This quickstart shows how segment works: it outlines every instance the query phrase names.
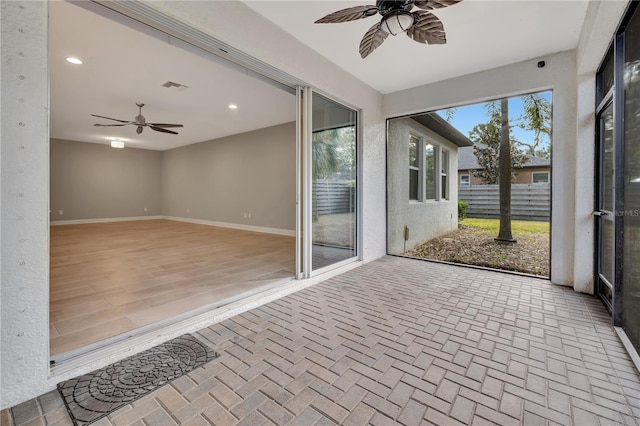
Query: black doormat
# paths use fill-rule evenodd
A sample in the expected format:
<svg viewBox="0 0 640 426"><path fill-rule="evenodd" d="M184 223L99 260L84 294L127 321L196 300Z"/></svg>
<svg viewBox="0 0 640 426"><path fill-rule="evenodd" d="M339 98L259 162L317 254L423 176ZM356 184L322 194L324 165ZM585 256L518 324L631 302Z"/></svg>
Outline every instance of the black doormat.
<svg viewBox="0 0 640 426"><path fill-rule="evenodd" d="M191 335L187 334L167 342L93 372L58 384L58 389L64 401L74 425L87 425L153 391L175 379L218 357L216 353Z"/></svg>

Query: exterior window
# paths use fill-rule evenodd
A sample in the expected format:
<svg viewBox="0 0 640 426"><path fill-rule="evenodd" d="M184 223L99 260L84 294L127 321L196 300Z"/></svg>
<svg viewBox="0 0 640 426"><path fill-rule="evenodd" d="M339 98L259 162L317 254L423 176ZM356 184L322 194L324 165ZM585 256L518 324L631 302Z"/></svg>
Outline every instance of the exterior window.
<svg viewBox="0 0 640 426"><path fill-rule="evenodd" d="M409 135L409 142L408 150L409 158L409 200L422 202L430 200L445 199L449 199L447 178L449 170L448 162L449 154L436 145L426 142L423 138L413 135ZM438 194L440 182L442 185L442 194ZM438 177L441 172L442 178ZM446 160L446 165L442 162Z"/></svg>
<svg viewBox="0 0 640 426"><path fill-rule="evenodd" d="M449 151L442 149L441 154L441 199L449 200L449 187L448 183L449 163Z"/></svg>
<svg viewBox="0 0 640 426"><path fill-rule="evenodd" d="M532 175L532 183L536 184L539 183L549 183L549 172L533 172Z"/></svg>
<svg viewBox="0 0 640 426"><path fill-rule="evenodd" d="M425 146L425 172L424 176L425 188L425 200L435 200L436 198L436 148L431 144L426 143Z"/></svg>
<svg viewBox="0 0 640 426"><path fill-rule="evenodd" d="M410 136L409 145L409 200L419 200L419 184L420 180L419 175L420 175L419 164L420 154L419 156L420 148L420 139L414 136Z"/></svg>
<svg viewBox="0 0 640 426"><path fill-rule="evenodd" d="M459 185L462 186L470 186L470 175L468 174L462 174L464 175L460 175L460 181Z"/></svg>

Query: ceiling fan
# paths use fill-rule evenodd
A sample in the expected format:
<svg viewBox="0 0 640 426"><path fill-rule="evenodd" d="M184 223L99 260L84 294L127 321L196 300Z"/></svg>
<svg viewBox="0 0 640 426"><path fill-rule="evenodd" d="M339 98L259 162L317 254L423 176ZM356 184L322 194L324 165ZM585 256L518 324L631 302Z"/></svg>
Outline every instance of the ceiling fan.
<svg viewBox="0 0 640 426"><path fill-rule="evenodd" d="M365 58L384 42L389 34L394 36L404 31L408 37L420 43L429 44L446 44L446 37L443 24L430 10L442 8L459 3L463 0L377 0L375 5L365 5L348 8L336 11L318 20L314 23L341 23L366 18L379 13L382 17L381 21L373 25L365 34L360 44L359 50L361 57ZM415 6L422 10L412 11Z"/></svg>
<svg viewBox="0 0 640 426"><path fill-rule="evenodd" d="M94 126L121 126L132 125L137 126L136 133L141 134L144 127L149 127L153 130L160 132L177 135L179 133L166 129L169 128L183 127L183 124L152 123L148 123L141 112L142 107L144 107L145 103L135 103L139 108L139 115L136 116L134 121L123 120L92 114L90 116L107 119L119 122L125 124L94 124Z"/></svg>

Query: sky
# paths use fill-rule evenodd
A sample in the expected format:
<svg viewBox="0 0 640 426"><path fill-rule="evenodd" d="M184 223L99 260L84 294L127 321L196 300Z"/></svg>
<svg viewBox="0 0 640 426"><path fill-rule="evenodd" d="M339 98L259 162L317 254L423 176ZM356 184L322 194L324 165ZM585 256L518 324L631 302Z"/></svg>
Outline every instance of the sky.
<svg viewBox="0 0 640 426"><path fill-rule="evenodd" d="M469 133L475 125L486 122L488 118L487 114L484 108L484 103L480 103L467 106L457 107L450 124L464 135L469 137ZM523 104L520 97L509 98L509 115L512 120L520 116L523 112ZM518 127L512 126L512 135L519 141L526 142L533 140L534 134L530 131L525 131ZM550 102L552 93L551 91L537 93L542 97ZM436 112L445 118L444 109ZM548 142L543 146L548 146Z"/></svg>

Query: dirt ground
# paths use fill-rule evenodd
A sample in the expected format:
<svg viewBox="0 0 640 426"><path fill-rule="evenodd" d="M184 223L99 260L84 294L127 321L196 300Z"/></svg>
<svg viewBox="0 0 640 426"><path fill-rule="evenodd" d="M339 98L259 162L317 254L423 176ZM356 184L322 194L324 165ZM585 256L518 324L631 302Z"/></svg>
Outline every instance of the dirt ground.
<svg viewBox="0 0 640 426"><path fill-rule="evenodd" d="M549 273L549 260L550 254L548 233L528 233L514 234L517 243L506 243L496 242L494 234L478 228L459 225L459 229L442 237L431 240L405 253L407 256L481 266L521 272L548 277Z"/></svg>

